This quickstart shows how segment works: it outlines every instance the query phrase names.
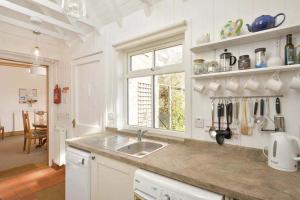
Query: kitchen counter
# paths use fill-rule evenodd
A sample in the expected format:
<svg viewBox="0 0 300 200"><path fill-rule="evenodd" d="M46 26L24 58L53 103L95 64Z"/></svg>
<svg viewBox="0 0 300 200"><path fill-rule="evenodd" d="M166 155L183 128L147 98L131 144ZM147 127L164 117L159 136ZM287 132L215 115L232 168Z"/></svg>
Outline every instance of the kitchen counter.
<svg viewBox="0 0 300 200"><path fill-rule="evenodd" d="M168 146L141 159L117 152L104 149L96 148L85 143L86 137L104 137L109 135L124 134L111 131L106 131L100 134L68 140L67 144L71 146L117 160L167 177L217 193L241 200L300 200L300 172L291 173L278 171L267 166L266 160L263 156L260 150L253 149L229 145L220 146L214 143L204 142L187 139L172 140L164 138L160 139L169 142Z"/></svg>

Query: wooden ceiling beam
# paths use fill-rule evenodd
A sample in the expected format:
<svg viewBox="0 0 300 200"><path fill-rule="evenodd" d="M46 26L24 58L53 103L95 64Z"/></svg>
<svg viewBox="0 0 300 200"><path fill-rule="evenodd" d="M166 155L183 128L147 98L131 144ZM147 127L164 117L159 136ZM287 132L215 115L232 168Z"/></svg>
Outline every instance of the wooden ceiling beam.
<svg viewBox="0 0 300 200"><path fill-rule="evenodd" d="M43 34L59 39L64 40L69 40L67 39L69 38L62 34L42 28L39 26L24 22L13 18L7 17L3 15L0 15L0 21L16 26L29 30L33 31L37 31Z"/></svg>
<svg viewBox="0 0 300 200"><path fill-rule="evenodd" d="M16 4L8 1L6 0L0 0L0 6L4 7L13 11L18 12L25 15L32 17L36 17L47 23L52 24L67 30L81 35L85 35L85 33L79 29L71 25L56 19L52 17L47 16L35 11L29 9Z"/></svg>
<svg viewBox="0 0 300 200"><path fill-rule="evenodd" d="M112 14L114 19L117 23L120 26L118 27L122 27L122 16L120 11L116 4L115 0L107 0L105 1L111 11Z"/></svg>
<svg viewBox="0 0 300 200"><path fill-rule="evenodd" d="M62 5L57 4L48 0L30 0L33 2L40 5L52 10L59 13L64 14L68 21L73 25L74 25L74 21L77 21L81 23L85 24L89 26L97 31L98 31L97 28L96 24L95 24L89 20L85 17L80 19L74 19L74 20L69 18L64 12Z"/></svg>

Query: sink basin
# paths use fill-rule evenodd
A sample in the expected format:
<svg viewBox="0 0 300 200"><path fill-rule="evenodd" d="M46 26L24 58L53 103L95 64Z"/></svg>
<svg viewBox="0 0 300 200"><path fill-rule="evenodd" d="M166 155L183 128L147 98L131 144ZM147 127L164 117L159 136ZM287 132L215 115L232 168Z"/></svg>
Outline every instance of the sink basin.
<svg viewBox="0 0 300 200"><path fill-rule="evenodd" d="M166 144L168 143L164 143L153 141L144 141L140 142L136 142L117 149L118 152L120 152L136 157L141 158L152 153L161 149L168 145Z"/></svg>
<svg viewBox="0 0 300 200"><path fill-rule="evenodd" d="M97 138L89 138L85 140L85 143L92 146L96 148L102 148L106 149L115 150L127 144L131 141L129 137L123 136L118 136L119 135L115 136L101 137L100 138L96 137Z"/></svg>

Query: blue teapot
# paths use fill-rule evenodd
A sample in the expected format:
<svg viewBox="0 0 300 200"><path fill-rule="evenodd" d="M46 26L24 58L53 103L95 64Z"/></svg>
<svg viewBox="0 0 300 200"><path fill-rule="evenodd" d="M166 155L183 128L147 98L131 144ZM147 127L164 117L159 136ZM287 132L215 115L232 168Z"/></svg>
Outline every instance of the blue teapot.
<svg viewBox="0 0 300 200"><path fill-rule="evenodd" d="M253 25L246 24L248 28L249 32L256 32L268 29L277 27L281 25L285 20L286 16L284 13L280 13L275 16L274 17L269 15L263 15L255 19L255 21L251 24ZM280 16L283 16L283 18L281 22L276 25L276 18Z"/></svg>

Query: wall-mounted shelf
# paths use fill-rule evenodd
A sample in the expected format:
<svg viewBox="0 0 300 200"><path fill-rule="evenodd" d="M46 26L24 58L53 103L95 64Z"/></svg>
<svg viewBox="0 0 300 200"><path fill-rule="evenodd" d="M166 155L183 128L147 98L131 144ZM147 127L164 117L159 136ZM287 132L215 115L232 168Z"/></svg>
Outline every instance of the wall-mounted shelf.
<svg viewBox="0 0 300 200"><path fill-rule="evenodd" d="M212 73L197 75L193 75L192 78L197 79L217 78L228 77L242 76L247 75L269 73L281 72L288 71L294 71L299 70L300 72L300 64L297 64L293 65L287 65L274 67L270 67L257 69L239 70L235 71L224 72Z"/></svg>
<svg viewBox="0 0 300 200"><path fill-rule="evenodd" d="M258 32L246 34L247 35L241 35L236 37L228 38L223 40L202 44L192 48L191 49L192 52L197 54L202 52L214 50L218 49L227 48L233 46L240 45L267 40L278 38L281 36L284 36L288 34L295 33L300 33L300 25L294 25L292 26L280 27Z"/></svg>

